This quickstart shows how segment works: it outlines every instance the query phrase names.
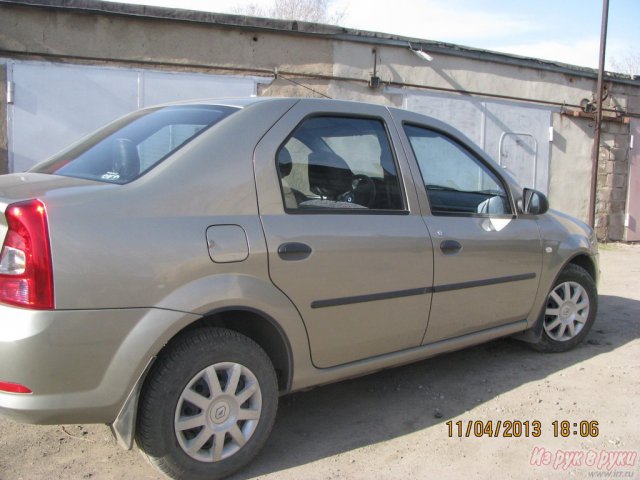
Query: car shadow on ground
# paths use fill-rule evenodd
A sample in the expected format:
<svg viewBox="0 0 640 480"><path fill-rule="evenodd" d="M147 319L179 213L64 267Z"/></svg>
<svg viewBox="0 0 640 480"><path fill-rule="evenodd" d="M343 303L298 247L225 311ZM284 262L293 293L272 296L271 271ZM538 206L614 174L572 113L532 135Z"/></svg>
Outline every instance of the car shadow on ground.
<svg viewBox="0 0 640 480"><path fill-rule="evenodd" d="M560 354L544 354L534 351L526 344L510 339L503 339L364 377L282 397L277 420L269 441L257 459L233 478L239 480L283 470L436 426L444 429L447 421L502 394L591 358L618 348L640 336L640 301L620 297L600 295L597 321L586 340L571 351Z"/></svg>

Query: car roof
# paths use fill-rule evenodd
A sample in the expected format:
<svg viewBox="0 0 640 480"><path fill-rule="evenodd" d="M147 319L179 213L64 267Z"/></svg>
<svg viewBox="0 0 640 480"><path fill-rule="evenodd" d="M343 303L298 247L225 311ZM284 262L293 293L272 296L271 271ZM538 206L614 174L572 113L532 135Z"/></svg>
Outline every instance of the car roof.
<svg viewBox="0 0 640 480"><path fill-rule="evenodd" d="M285 100L281 97L237 97L219 98L207 98L183 100L150 105L149 108L152 108L168 106L189 105L201 105L224 106L243 108L253 104L260 103L267 101L272 101Z"/></svg>
<svg viewBox="0 0 640 480"><path fill-rule="evenodd" d="M387 105L349 100L322 98L296 97L262 97L253 96L249 97L210 98L184 100L159 104L148 107L174 106L177 105L199 105L226 106L238 108L245 108L254 104L269 102L276 103L287 102L285 103L296 102L304 102L323 103L365 105L376 106L386 110Z"/></svg>

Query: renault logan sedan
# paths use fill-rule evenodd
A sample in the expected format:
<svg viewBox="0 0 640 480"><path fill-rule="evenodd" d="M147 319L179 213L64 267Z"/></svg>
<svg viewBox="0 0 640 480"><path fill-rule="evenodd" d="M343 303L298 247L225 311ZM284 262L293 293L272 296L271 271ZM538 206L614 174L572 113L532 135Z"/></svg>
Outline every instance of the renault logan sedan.
<svg viewBox="0 0 640 480"><path fill-rule="evenodd" d="M572 348L588 334L596 316L597 246L593 231L583 223L549 209L543 193L523 188L459 132L436 120L407 111L368 104L313 99L255 98L157 107L137 111L105 127L28 172L0 176L0 413L19 421L34 423L108 423L123 446L130 448L135 441L157 467L173 478L221 479L250 461L267 441L276 413L279 395L413 361L513 334L544 351L559 352Z"/></svg>

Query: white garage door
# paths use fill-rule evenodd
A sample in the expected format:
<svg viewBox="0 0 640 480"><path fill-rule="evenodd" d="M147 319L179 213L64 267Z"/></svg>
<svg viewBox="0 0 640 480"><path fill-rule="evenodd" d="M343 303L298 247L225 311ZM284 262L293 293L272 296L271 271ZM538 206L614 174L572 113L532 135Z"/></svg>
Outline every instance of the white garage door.
<svg viewBox="0 0 640 480"><path fill-rule="evenodd" d="M99 127L129 112L145 106L174 101L203 98L244 97L256 94L258 78L186 73L177 73L104 67L54 64L41 62L19 62L11 61L7 63L8 76L13 85L13 103L9 104L8 114L9 146L9 167L12 172L24 171Z"/></svg>
<svg viewBox="0 0 640 480"><path fill-rule="evenodd" d="M496 102L461 96L428 92L405 92L405 108L434 117L453 126L466 135L496 161L514 175L522 186L535 188L547 194L549 185L550 137L553 109L533 107L514 102Z"/></svg>

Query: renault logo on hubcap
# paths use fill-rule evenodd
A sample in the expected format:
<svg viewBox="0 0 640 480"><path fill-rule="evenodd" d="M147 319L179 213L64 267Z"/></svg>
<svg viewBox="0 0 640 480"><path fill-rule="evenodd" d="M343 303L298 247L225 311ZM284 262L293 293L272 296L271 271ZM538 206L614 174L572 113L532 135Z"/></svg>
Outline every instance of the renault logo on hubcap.
<svg viewBox="0 0 640 480"><path fill-rule="evenodd" d="M218 407L215 412L215 418L219 420L219 419L223 418L226 415L227 409L225 405Z"/></svg>
<svg viewBox="0 0 640 480"><path fill-rule="evenodd" d="M221 424L225 422L229 417L230 413L230 409L229 405L225 402L220 402L213 406L209 412L209 416L212 422L216 424Z"/></svg>

